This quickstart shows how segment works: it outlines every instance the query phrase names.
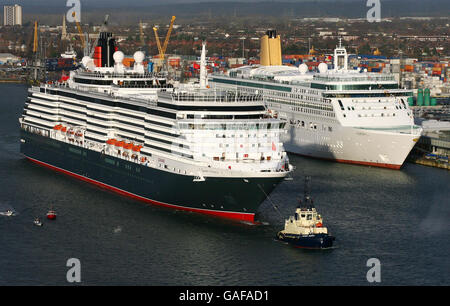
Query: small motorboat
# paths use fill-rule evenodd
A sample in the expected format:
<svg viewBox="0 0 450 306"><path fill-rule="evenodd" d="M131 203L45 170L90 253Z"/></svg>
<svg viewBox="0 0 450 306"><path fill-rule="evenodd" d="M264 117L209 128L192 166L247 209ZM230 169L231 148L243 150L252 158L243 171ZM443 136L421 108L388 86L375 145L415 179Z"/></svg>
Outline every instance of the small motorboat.
<svg viewBox="0 0 450 306"><path fill-rule="evenodd" d="M49 210L47 213L47 219L54 220L56 219L56 215L57 216L55 211L53 210Z"/></svg>
<svg viewBox="0 0 450 306"><path fill-rule="evenodd" d="M34 223L33 221L34 225L38 226L42 226L43 224L40 220L39 218L35 218Z"/></svg>
<svg viewBox="0 0 450 306"><path fill-rule="evenodd" d="M13 216L15 215L13 211L9 210L5 211L7 212L0 212L0 215L5 216L9 216L7 217Z"/></svg>
<svg viewBox="0 0 450 306"><path fill-rule="evenodd" d="M323 219L316 209L313 205L313 201L309 194L309 177L306 177L305 182L305 194L303 203L300 201L299 205L296 209L294 216L290 216L289 219L285 220L285 228L277 234L276 239L287 242L299 248L316 249L324 249L331 248L335 239L335 238L328 233L328 229L323 226Z"/></svg>

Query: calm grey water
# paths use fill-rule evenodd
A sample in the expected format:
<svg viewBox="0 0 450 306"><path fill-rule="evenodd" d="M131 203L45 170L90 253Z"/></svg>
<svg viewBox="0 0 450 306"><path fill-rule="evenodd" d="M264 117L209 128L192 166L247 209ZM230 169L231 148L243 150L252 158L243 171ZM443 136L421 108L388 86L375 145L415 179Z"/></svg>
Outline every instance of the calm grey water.
<svg viewBox="0 0 450 306"><path fill-rule="evenodd" d="M381 261L381 285L449 285L450 259L450 212L449 171L408 164L400 171L341 164L292 156L291 161L297 167L293 181L284 181L270 196L279 207L282 217L273 209L269 200L260 207L261 220L265 225L253 226L151 206L118 195L30 163L19 155L19 119L27 93L26 87L19 85L0 85L0 210L14 209L19 215L11 218L0 216L0 285L66 285L67 261L70 257L81 260L81 279L83 285L366 285L367 260L374 257ZM324 217L325 223L337 238L335 249L324 251L309 251L297 249L273 239L276 232L282 228L286 217L294 212L297 197L303 194L303 175L312 175L312 193L317 208ZM59 214L56 221L48 223L44 216L50 206L54 206ZM39 228L31 224L35 216L41 216L45 226Z"/></svg>

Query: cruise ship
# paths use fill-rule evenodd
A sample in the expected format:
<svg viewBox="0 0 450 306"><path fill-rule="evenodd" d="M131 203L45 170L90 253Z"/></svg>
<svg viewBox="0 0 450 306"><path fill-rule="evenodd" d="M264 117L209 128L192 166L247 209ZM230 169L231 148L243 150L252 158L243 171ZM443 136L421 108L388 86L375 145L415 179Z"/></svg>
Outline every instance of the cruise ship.
<svg viewBox="0 0 450 306"><path fill-rule="evenodd" d="M35 163L130 197L149 203L172 208L248 222L255 222L258 208L279 182L293 170L280 139L280 134L284 133L286 123L270 114L264 104L262 96L252 93L248 94L208 88L205 64L205 46L203 46L200 83L190 86L175 85L165 79L145 71L143 63L144 55L140 50L134 54L135 64L131 69L123 66L124 53L117 51L112 33L101 33L98 45L95 50L94 58L84 57L81 68L71 72L69 80L61 83L45 84L31 88L20 120L21 134L21 153L29 160Z"/></svg>
<svg viewBox="0 0 450 306"><path fill-rule="evenodd" d="M274 115L288 122L288 133L281 135L286 151L301 155L340 162L389 168L400 169L409 153L421 135L421 128L414 124L413 111L408 107L407 98L413 95L412 91L400 88L393 74L373 73L365 71L348 69L348 53L341 43L334 50L334 68L329 70L327 63L321 63L317 72L309 72L308 66L304 63L298 67L282 66L280 37L273 29L261 38L261 58L260 65L245 66L229 70L226 74L215 74L210 77L210 84L217 88L237 90L244 93L262 94L269 109Z"/></svg>

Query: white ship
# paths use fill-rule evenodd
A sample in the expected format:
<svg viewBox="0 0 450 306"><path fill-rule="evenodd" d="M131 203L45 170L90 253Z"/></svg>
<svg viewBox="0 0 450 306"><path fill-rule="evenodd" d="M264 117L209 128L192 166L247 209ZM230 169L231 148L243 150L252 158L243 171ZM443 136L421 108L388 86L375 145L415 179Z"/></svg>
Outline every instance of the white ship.
<svg viewBox="0 0 450 306"><path fill-rule="evenodd" d="M407 102L408 97L412 96L412 90L401 89L392 74L369 73L365 71L348 69L348 56L345 48L340 44L334 51L334 69L328 69L327 63L320 63L318 72L309 72L306 64L295 67L281 65L281 55L280 36L274 31L269 31L261 40L261 65L245 66L230 70L225 74L211 75L210 84L218 88L234 89L241 92L262 94L269 109L278 117L287 120L289 132L281 137L287 151L306 156L342 162L400 169L406 158L421 135L422 129L414 123L413 113Z"/></svg>
<svg viewBox="0 0 450 306"><path fill-rule="evenodd" d="M260 95L240 93L210 89L206 87L205 50L203 45L201 77L199 86L175 87L164 79L146 72L143 64L144 54L139 51L134 54L135 64L130 70L123 65L124 54L116 49L111 33L102 33L93 58L85 57L79 70L71 72L70 79L65 82L31 88L20 120L21 128L21 152L26 158L35 163L130 197L149 203L172 208L245 221L253 222L259 206L275 187L292 169L278 136L285 132L285 123L269 114Z"/></svg>

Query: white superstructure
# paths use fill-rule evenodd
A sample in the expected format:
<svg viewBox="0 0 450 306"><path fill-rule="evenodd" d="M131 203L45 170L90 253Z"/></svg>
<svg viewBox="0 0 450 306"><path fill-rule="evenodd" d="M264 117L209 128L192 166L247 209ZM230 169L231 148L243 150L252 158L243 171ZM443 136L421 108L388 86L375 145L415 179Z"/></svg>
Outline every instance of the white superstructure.
<svg viewBox="0 0 450 306"><path fill-rule="evenodd" d="M123 53L119 51L114 53L115 67L95 67L89 58L82 59L84 68L71 72L70 79L63 83L30 88L30 95L21 124L29 129L35 128L51 129L46 135L57 140L74 144L121 158L147 164L152 167L161 167L165 170L187 175L210 176L218 177L225 176L231 177L244 175L248 177L268 176L272 171L274 176L285 176L285 171L289 171L288 160L279 135L285 133L285 122L271 116L266 109L261 95L251 93L245 94L238 92L206 88L206 72L200 82L200 86L188 85L175 87L164 78L144 73L140 66L143 60L141 52L135 52L135 68L127 69L122 65Z"/></svg>
<svg viewBox="0 0 450 306"><path fill-rule="evenodd" d="M421 127L414 125L413 113L406 100L413 94L410 90L400 89L392 74L382 74L348 69L348 56L344 47L340 46L335 49L334 62L334 69L330 70L325 62L319 65L319 72L308 72L308 68L304 63L300 67L278 66L246 66L230 70L226 75L218 74L211 76L210 81L212 87L238 90L242 92L262 94L269 109L279 117L289 122L289 132L282 137L286 150L293 153L343 162L370 165L399 169L421 134Z"/></svg>

